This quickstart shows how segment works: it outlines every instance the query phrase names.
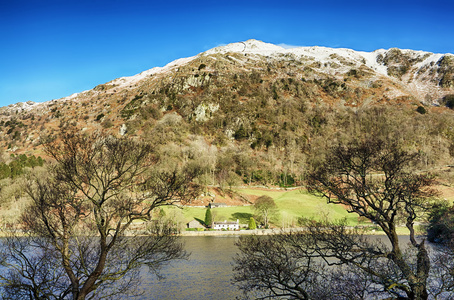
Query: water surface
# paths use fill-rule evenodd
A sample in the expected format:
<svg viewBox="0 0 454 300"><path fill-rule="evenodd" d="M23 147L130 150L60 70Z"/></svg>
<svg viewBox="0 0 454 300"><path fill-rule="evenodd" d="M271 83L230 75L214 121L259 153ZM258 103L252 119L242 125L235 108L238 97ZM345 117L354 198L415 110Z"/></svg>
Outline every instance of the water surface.
<svg viewBox="0 0 454 300"><path fill-rule="evenodd" d="M143 296L134 299L146 300L185 299L199 299L203 300L208 299L234 299L242 294L231 282L233 275L232 267L233 259L238 250L234 243L238 240L239 236L228 235L224 236L190 236L182 237L185 249L190 255L188 260L178 260L163 268L161 274L166 278L159 280L154 275L147 272L147 267L143 268L142 275L143 279L139 290L144 292ZM376 235L378 236L367 236L371 240L380 240L389 246L389 243L385 236ZM400 236L400 242L403 249L409 242L409 236Z"/></svg>
<svg viewBox="0 0 454 300"><path fill-rule="evenodd" d="M141 288L146 293L140 299L234 299L242 293L231 284L232 274L232 259L238 250L234 244L238 237L232 236L202 236L200 237L182 237L185 244L185 250L191 254L188 260L178 260L163 268L161 274L165 276L165 279L159 280L155 277L144 272Z"/></svg>

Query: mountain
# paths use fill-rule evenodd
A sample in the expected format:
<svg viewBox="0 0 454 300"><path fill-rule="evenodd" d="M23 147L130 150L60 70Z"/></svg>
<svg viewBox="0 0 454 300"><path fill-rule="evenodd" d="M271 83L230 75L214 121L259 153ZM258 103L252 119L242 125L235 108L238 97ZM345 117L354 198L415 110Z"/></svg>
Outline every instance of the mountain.
<svg viewBox="0 0 454 300"><path fill-rule="evenodd" d="M179 59L163 67L154 68L133 76L119 78L97 86L90 90L59 99L41 103L19 103L0 108L0 147L12 153L30 153L39 152L43 135L51 135L66 127L75 126L85 131L106 130L118 134L144 137L157 143L173 142L177 144L197 137L203 139L206 144L221 147L235 141L249 146L253 149L266 149L270 146L287 147L288 142L275 141L283 130L292 132L291 139L301 146L316 136L314 129L328 123L325 113L335 110L356 112L373 107L396 107L414 112L420 106L426 111L442 114L451 113L444 105L454 98L454 54L439 54L410 50L393 49L368 52L320 47L303 47L289 49L255 40L249 40L214 48L192 57Z"/></svg>

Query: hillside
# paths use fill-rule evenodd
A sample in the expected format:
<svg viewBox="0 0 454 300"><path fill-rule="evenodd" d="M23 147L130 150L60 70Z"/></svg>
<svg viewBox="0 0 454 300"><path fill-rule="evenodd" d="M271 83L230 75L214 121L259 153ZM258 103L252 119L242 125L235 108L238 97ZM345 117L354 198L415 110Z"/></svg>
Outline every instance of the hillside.
<svg viewBox="0 0 454 300"><path fill-rule="evenodd" d="M358 130L408 140L408 145L426 153L425 167L433 163L449 164L453 147L454 128L452 111L444 106L453 104L454 86L454 56L450 54L436 54L419 51L394 49L367 52L319 47L305 47L288 49L254 40L214 48L195 56L174 61L163 67L154 68L131 77L119 78L97 86L91 90L43 103L20 103L0 108L0 147L8 154L41 154L42 137L54 134L65 128L76 127L84 131L106 130L114 134L138 137L151 141L170 157L176 156L203 161L207 168L207 184L220 180L229 185L228 179L237 175L246 182L256 181L265 184L277 180L287 184L297 181L299 171L318 147L329 142L340 141ZM221 165L230 167L220 173Z"/></svg>

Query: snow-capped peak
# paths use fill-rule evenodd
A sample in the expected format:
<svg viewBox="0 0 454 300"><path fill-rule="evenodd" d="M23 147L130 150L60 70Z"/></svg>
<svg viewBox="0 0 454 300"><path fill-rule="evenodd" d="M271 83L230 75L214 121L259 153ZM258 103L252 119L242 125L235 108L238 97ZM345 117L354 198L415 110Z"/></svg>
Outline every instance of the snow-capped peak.
<svg viewBox="0 0 454 300"><path fill-rule="evenodd" d="M252 39L244 42L239 42L217 47L207 51L198 55L208 55L217 53L238 52L252 53L264 55L270 55L274 53L279 52L285 51L285 48L268 43ZM130 85L135 83L151 75L164 72L174 68L185 64L196 58L198 56L192 56L194 57L182 58L174 61L170 63L163 67L156 67L133 76L117 78L109 83L116 85L120 87Z"/></svg>
<svg viewBox="0 0 454 300"><path fill-rule="evenodd" d="M386 67L378 64L376 58L379 52L362 52L341 48L332 48L315 46L307 47L291 47L293 48L284 47L252 39L244 42L239 42L221 46L214 48L203 53L200 55L209 55L219 53L225 53L232 52L254 54L267 56L280 55L290 55L300 57L304 57L318 61L322 63L333 61L333 54L353 61L359 64L365 61L368 66L377 71L383 74L386 74Z"/></svg>
<svg viewBox="0 0 454 300"><path fill-rule="evenodd" d="M217 47L207 51L203 53L207 55L218 53L239 52L248 53L252 53L266 55L277 52L281 52L285 50L285 48L272 44L252 39L243 42L239 42Z"/></svg>
<svg viewBox="0 0 454 300"><path fill-rule="evenodd" d="M168 71L175 70L197 58L210 55L232 53L252 54L248 58L256 55L255 59L260 59L260 56L273 57L279 59L299 60L307 62L313 61L320 63L320 71L332 74L346 72L352 68L359 67L363 64L378 73L387 76L388 66L377 58L386 56L389 50L380 49L372 52L365 52L342 48L332 48L315 46L305 47L285 47L252 39L246 41L233 43L216 47L200 54L190 57L178 59L170 63L163 67L156 67L133 76L117 78L107 84L117 87L131 87L137 85L137 83L151 76L168 72ZM406 56L425 57L416 66L418 69L430 64L436 63L443 55L410 50L401 50ZM84 92L66 97L61 100L77 100Z"/></svg>

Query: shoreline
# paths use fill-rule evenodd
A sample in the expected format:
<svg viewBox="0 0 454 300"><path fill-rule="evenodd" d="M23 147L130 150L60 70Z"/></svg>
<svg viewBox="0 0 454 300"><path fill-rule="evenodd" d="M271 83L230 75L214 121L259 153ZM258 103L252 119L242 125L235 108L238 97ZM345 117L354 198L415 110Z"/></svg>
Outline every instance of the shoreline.
<svg viewBox="0 0 454 300"><path fill-rule="evenodd" d="M220 230L216 231L183 231L178 234L180 236L225 236L256 235L269 235L278 233L283 232L288 232L304 230L304 227L297 227L295 228L288 228L282 229L278 228L272 229L260 229L250 230L224 231ZM366 235L385 235L384 231L378 230L372 230L364 233ZM398 234L401 235L409 235L405 227L399 227ZM417 231L416 234L418 236L423 236L425 235L424 231Z"/></svg>
<svg viewBox="0 0 454 300"><path fill-rule="evenodd" d="M252 234L261 235L268 235L273 233L274 232L278 232L277 230L269 229L256 229L254 230L238 230L224 231L220 230L216 231L183 231L178 235L183 236L214 236L233 235L254 235Z"/></svg>
<svg viewBox="0 0 454 300"><path fill-rule="evenodd" d="M187 237L196 236L230 236L253 235L265 235L278 234L282 232L287 233L297 231L303 231L306 229L303 227L296 227L292 228L282 228L266 229L244 230L220 230L198 231L182 231L175 235L182 236L189 236ZM363 233L366 235L385 235L384 231L374 229ZM409 235L409 233L404 226L398 226L398 235ZM11 235L13 232L5 230L0 230L0 239ZM132 230L125 232L125 236L136 236L138 232ZM13 235L20 236L26 236L26 233L19 230L15 231ZM418 230L415 232L417 236L425 236L425 231Z"/></svg>

